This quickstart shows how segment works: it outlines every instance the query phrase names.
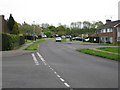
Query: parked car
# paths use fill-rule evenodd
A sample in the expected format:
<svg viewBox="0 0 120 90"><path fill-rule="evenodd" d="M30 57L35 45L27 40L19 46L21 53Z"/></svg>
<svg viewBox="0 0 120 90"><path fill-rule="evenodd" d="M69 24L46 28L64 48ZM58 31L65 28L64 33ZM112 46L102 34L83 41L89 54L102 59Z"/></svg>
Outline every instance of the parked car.
<svg viewBox="0 0 120 90"><path fill-rule="evenodd" d="M72 37L69 35L64 36L67 38L68 38Z"/></svg>
<svg viewBox="0 0 120 90"><path fill-rule="evenodd" d="M85 41L88 42L89 40L89 38L86 38Z"/></svg>
<svg viewBox="0 0 120 90"><path fill-rule="evenodd" d="M62 38L60 37L56 37L55 41L56 39L56 42L61 42Z"/></svg>
<svg viewBox="0 0 120 90"><path fill-rule="evenodd" d="M72 40L75 40L82 41L82 38L80 37L73 37Z"/></svg>

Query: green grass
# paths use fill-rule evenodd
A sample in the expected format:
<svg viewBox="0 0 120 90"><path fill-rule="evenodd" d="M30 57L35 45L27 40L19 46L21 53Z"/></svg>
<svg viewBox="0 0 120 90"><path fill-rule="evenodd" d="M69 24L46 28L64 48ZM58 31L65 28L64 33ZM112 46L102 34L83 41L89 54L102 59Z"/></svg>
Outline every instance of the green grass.
<svg viewBox="0 0 120 90"><path fill-rule="evenodd" d="M66 39L62 39L61 42L67 42L67 40Z"/></svg>
<svg viewBox="0 0 120 90"><path fill-rule="evenodd" d="M101 47L99 48L95 48L97 49L107 51L116 53L120 53L120 47Z"/></svg>
<svg viewBox="0 0 120 90"><path fill-rule="evenodd" d="M30 43L34 40L25 40L25 43Z"/></svg>
<svg viewBox="0 0 120 90"><path fill-rule="evenodd" d="M81 52L92 55L97 56L103 57L108 59L117 60L117 61L120 60L120 55L109 53L98 51L90 49L78 49L77 51Z"/></svg>
<svg viewBox="0 0 120 90"><path fill-rule="evenodd" d="M103 43L99 43L99 45L110 45L119 46L120 44L111 44Z"/></svg>
<svg viewBox="0 0 120 90"><path fill-rule="evenodd" d="M37 41L30 45L26 48L23 50L31 50L29 51L33 50L31 51L36 50L38 49L39 42L40 43L44 41L46 40L37 40Z"/></svg>

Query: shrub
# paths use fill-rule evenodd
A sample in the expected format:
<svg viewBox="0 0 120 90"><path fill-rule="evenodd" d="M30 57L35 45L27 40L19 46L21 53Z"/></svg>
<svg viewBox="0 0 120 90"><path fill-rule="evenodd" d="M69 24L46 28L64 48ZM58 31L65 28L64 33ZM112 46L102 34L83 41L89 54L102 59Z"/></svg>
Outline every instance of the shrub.
<svg viewBox="0 0 120 90"><path fill-rule="evenodd" d="M19 44L20 45L24 44L25 43L25 39L24 36L19 36L20 39Z"/></svg>
<svg viewBox="0 0 120 90"><path fill-rule="evenodd" d="M24 44L25 43L24 40L23 36L16 35L4 33L2 35L2 49L3 51L7 50L11 50L18 47L20 45Z"/></svg>
<svg viewBox="0 0 120 90"><path fill-rule="evenodd" d="M26 37L25 35L25 39L32 40L34 40L34 36L27 35Z"/></svg>
<svg viewBox="0 0 120 90"><path fill-rule="evenodd" d="M38 35L38 39L41 39L43 37L40 35Z"/></svg>

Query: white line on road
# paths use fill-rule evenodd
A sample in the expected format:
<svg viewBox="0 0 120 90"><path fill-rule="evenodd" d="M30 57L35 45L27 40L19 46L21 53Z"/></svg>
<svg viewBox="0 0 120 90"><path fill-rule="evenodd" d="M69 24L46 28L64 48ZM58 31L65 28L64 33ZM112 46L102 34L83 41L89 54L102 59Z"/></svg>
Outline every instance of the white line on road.
<svg viewBox="0 0 120 90"><path fill-rule="evenodd" d="M71 86L66 83L63 83L68 87L69 87Z"/></svg>
<svg viewBox="0 0 120 90"><path fill-rule="evenodd" d="M36 58L34 54L32 54L33 59L36 65L39 65L39 63Z"/></svg>
<svg viewBox="0 0 120 90"><path fill-rule="evenodd" d="M63 83L65 80L61 78L60 79Z"/></svg>
<svg viewBox="0 0 120 90"><path fill-rule="evenodd" d="M66 87L70 88L70 90L73 90L68 83L66 83L64 79L60 77L62 76L58 75L56 71L52 68L51 67L48 63L47 64L45 60L37 51L37 54L41 60L45 65L49 67L49 69L53 71L56 76L63 82Z"/></svg>

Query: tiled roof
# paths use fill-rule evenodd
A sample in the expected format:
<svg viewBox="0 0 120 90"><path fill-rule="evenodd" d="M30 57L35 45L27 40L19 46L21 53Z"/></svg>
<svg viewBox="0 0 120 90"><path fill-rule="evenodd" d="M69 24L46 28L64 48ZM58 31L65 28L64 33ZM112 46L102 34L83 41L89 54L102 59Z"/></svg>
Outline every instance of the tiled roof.
<svg viewBox="0 0 120 90"><path fill-rule="evenodd" d="M116 20L118 21L112 21L105 24L99 27L99 29L112 28L118 24L120 24L120 20Z"/></svg>

